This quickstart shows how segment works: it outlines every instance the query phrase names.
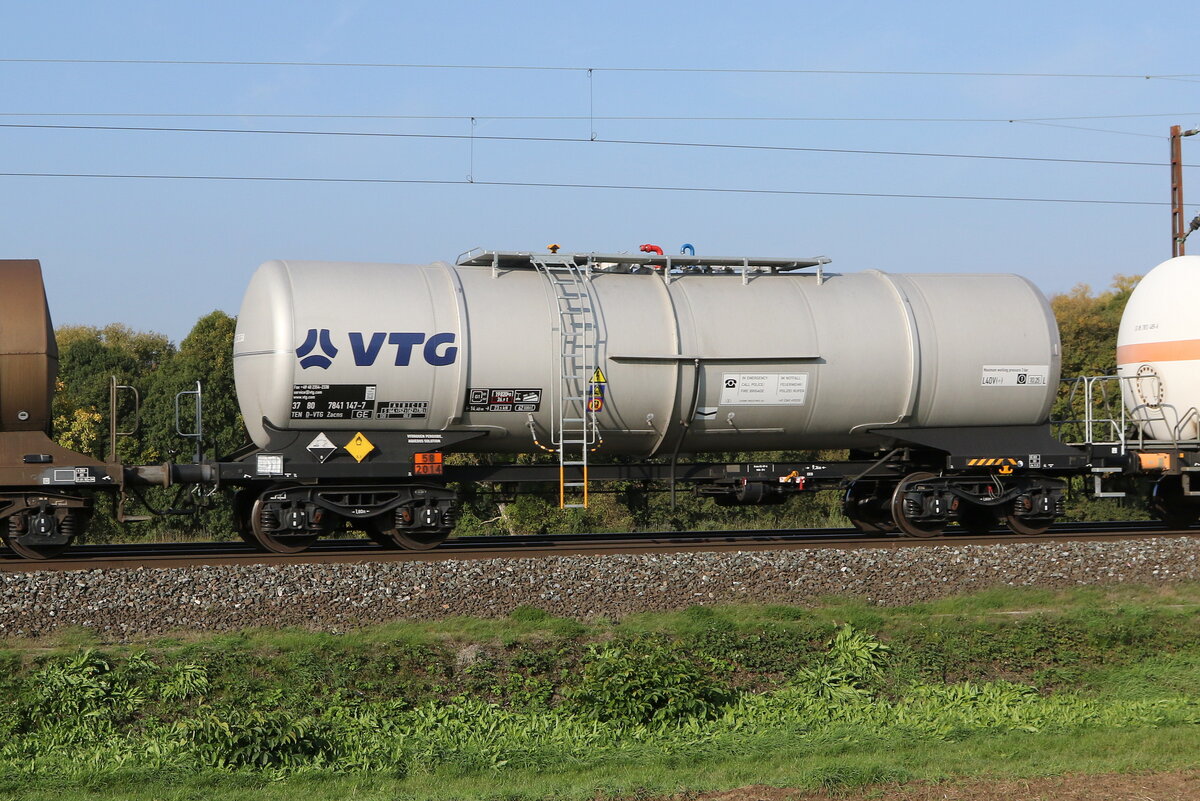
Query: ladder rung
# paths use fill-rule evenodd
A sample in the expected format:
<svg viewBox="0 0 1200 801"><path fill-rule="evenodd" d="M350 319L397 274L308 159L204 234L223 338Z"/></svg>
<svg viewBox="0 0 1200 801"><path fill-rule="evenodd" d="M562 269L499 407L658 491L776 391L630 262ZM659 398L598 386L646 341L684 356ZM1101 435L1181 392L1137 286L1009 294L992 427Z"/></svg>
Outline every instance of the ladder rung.
<svg viewBox="0 0 1200 801"><path fill-rule="evenodd" d="M565 460L560 462L561 465L566 466L583 466L589 464L585 461L577 460Z"/></svg>
<svg viewBox="0 0 1200 801"><path fill-rule="evenodd" d="M568 487L577 488L585 486L586 482L563 482L561 486Z"/></svg>
<svg viewBox="0 0 1200 801"><path fill-rule="evenodd" d="M587 508L587 504L564 503L560 508L567 508L571 509L580 508L580 509Z"/></svg>
<svg viewBox="0 0 1200 801"><path fill-rule="evenodd" d="M562 422L584 422L585 418L566 417L562 418Z"/></svg>

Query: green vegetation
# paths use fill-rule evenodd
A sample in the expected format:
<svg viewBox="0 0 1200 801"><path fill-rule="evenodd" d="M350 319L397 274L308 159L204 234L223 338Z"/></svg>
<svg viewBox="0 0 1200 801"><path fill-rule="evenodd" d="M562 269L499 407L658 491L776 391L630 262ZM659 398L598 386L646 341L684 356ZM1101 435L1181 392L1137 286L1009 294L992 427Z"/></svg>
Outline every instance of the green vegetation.
<svg viewBox="0 0 1200 801"><path fill-rule="evenodd" d="M812 609L785 606L694 608L679 613L638 615L617 623L565 621L525 607L503 620L452 619L442 623L396 624L337 635L294 631L175 637L128 645L104 645L79 629L49 641L6 641L0 651L0 792L13 797L229 798L286 796L394 798L588 798L767 783L819 787L986 773L1033 775L1075 770L1167 769L1194 766L1200 738L1200 585L1176 585L1157 590L997 591L900 609L882 609L836 600Z"/></svg>
<svg viewBox="0 0 1200 801"><path fill-rule="evenodd" d="M1125 305L1141 277L1116 275L1110 288L1095 295L1088 285L1078 285L1069 292L1055 295L1050 298L1062 341L1062 375L1065 379L1080 376L1110 375L1115 372L1116 340L1121 318Z"/></svg>
<svg viewBox="0 0 1200 801"><path fill-rule="evenodd" d="M182 391L193 390L199 380L204 390L203 450L210 458L224 456L248 441L234 392L232 353L235 319L216 310L197 321L190 334L176 347L163 335L133 331L119 323L100 328L81 326L60 327L56 332L59 349L59 377L53 409L55 438L64 446L103 460L109 447L109 389L111 377L136 388L143 402L136 419L132 393L123 392L118 399L118 428L125 431L141 419L138 436L117 438L117 456L128 464L153 464L169 461L192 461L195 442L178 437L175 431L175 396ZM102 502L91 522L87 539L93 542L133 539L201 538L232 538L229 500L223 495L208 497L149 489L145 499L157 509L189 508L197 514L162 518L134 527L118 527L112 511ZM182 430L191 430L191 399L181 402Z"/></svg>

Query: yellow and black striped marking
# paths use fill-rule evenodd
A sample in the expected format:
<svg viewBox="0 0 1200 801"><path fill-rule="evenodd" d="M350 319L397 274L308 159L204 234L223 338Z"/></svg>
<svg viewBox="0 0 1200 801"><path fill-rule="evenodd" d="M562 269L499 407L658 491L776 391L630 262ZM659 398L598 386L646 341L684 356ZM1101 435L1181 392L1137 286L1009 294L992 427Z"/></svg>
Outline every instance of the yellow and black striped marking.
<svg viewBox="0 0 1200 801"><path fill-rule="evenodd" d="M967 466L1018 466L1019 462L1016 458L1006 457L1004 458L972 458L967 460Z"/></svg>

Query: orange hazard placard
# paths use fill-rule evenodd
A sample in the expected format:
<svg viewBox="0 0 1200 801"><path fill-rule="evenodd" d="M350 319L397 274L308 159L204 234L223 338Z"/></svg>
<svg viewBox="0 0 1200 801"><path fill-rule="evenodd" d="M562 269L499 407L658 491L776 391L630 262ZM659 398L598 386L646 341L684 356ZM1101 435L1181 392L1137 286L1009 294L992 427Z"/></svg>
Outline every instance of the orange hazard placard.
<svg viewBox="0 0 1200 801"><path fill-rule="evenodd" d="M438 475L443 474L443 463L444 459L443 454L436 452L414 453L414 474L419 475Z"/></svg>

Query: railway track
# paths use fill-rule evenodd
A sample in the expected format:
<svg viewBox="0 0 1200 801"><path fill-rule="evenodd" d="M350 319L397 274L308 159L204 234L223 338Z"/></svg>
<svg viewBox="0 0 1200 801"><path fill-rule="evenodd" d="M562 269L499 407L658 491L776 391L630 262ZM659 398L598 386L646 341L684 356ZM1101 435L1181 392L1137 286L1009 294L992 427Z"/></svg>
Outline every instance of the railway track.
<svg viewBox="0 0 1200 801"><path fill-rule="evenodd" d="M470 537L450 540L429 551L386 550L367 539L322 540L300 555L265 554L241 542L203 543L157 543L110 545L78 545L57 559L36 561L20 558L8 551L0 551L0 572L190 567L200 565L232 565L396 561L431 561L538 557L595 554L673 553L695 551L896 548L947 545L985 545L1056 541L1105 541L1157 537L1200 536L1200 529L1168 529L1158 522L1116 521L1097 523L1061 523L1041 536L1022 536L1009 533L971 535L952 528L944 535L922 539L863 533L855 529L743 530L712 532L667 532Z"/></svg>

